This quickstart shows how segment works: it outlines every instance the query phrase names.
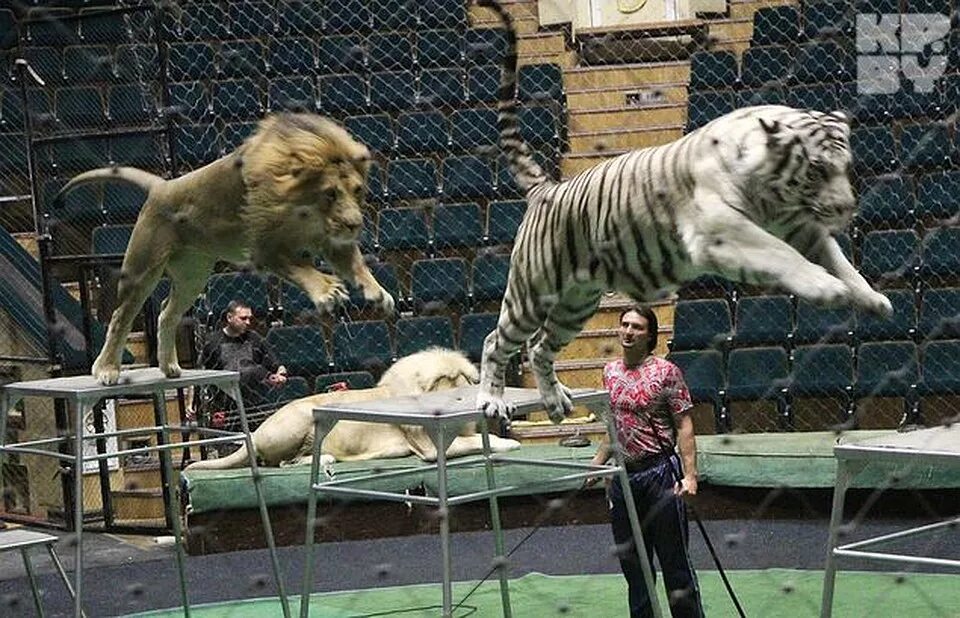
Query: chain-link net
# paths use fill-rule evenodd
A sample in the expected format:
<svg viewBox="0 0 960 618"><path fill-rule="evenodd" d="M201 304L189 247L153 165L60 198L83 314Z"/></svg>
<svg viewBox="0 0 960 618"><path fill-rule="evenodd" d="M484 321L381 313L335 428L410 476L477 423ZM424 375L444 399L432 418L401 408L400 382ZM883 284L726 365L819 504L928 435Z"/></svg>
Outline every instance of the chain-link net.
<svg viewBox="0 0 960 618"><path fill-rule="evenodd" d="M284 403L313 393L371 387L395 360L434 345L462 350L477 364L485 336L494 328L509 268L509 252L526 205L499 151L496 106L505 35L495 13L461 0L306 0L129 2L3 2L0 19L0 363L12 380L41 377L49 365L66 372L88 372L114 308L119 266L145 197L143 190L120 182L85 185L56 202L58 191L77 173L104 166L134 166L170 179L197 169L238 148L265 115L281 111L311 112L334 118L373 152L360 247L375 278L395 297L397 312L387 317L351 287L349 300L333 314L319 312L303 290L274 274L237 264L218 263L177 336L183 366L223 367L223 334L239 311L257 339L261 355L242 392L255 427ZM719 434L717 445L749 448L738 434L787 434L931 426L954 419L960 409L960 143L955 118L960 96L960 37L951 0L854 1L694 0L655 2L636 7L600 0L575 16L556 16L558 3L518 0L507 4L519 30L519 129L549 175L564 179L622 152L670 142L734 109L759 103L848 112L859 213L838 241L851 263L894 304L894 317L887 321L847 309L817 308L779 290L753 288L709 275L684 286L676 298L655 303L662 331L658 350L681 368L693 398L696 434ZM556 361L560 380L572 387L601 387L601 368L618 355L617 318L629 301L613 295ZM5 513L55 520L64 509L56 467L40 456L4 458ZM131 506L157 460L138 456L111 469L117 517L156 521L163 512ZM125 363L156 363L155 316L170 287L162 281L127 342ZM579 407L571 424L552 427L538 414L514 425L514 435L531 441L598 434L601 425ZM204 425L236 429L235 402L214 389L200 389L185 406ZM53 412L42 409L8 424L10 437L23 441L66 430L68 422L30 422ZM102 416L121 428L153 422L143 402L117 401ZM535 386L531 371L522 365L508 375L512 385ZM553 521L554 512L537 502L524 522ZM337 506L329 520L355 515L350 506ZM773 508L763 501L751 518L765 519ZM86 495L100 497L92 470ZM216 514L199 518L217 534ZM771 475L757 485L791 484Z"/></svg>

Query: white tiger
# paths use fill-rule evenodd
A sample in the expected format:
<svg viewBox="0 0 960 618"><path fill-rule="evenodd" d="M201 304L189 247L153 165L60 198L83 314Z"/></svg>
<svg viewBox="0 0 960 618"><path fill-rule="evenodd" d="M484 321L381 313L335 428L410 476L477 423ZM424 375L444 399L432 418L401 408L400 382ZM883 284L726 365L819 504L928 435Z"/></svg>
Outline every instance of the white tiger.
<svg viewBox="0 0 960 618"><path fill-rule="evenodd" d="M732 112L670 144L626 153L559 183L548 179L519 135L515 96L517 77L516 35L510 15L494 0L480 0L498 13L506 26L508 43L501 80L498 123L501 147L529 204L514 243L507 285L497 326L484 340L477 410L507 418L512 411L502 398L507 359L527 341L530 361L545 408L556 423L573 409L567 388L559 382L554 369L555 354L573 339L596 310L604 290L616 290L640 301L662 296L701 274L715 273L740 282L781 288L820 306L849 305L887 318L893 313L889 299L872 289L845 257L830 233L845 228L855 212L856 199L850 178L852 168L848 118L840 111L825 113L779 106L749 107Z"/></svg>

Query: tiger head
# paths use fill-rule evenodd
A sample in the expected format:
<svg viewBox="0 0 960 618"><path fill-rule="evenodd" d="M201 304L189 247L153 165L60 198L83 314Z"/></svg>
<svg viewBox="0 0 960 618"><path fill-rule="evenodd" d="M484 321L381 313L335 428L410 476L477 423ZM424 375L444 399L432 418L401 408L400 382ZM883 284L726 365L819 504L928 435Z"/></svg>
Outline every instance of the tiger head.
<svg viewBox="0 0 960 618"><path fill-rule="evenodd" d="M831 231L840 231L849 224L855 212L857 202L852 183L852 163L849 120L843 112L837 111L827 113L812 111L794 112L799 115L771 120L760 117L759 122L765 136L768 152L766 169L762 172L765 185L774 191L778 203L811 213L819 222Z"/></svg>

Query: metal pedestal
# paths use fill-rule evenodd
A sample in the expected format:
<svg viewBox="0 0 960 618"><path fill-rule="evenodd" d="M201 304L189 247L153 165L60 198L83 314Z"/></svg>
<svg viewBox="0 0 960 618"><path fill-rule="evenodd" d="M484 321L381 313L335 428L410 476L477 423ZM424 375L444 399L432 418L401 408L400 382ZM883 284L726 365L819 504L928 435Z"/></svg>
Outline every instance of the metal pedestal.
<svg viewBox="0 0 960 618"><path fill-rule="evenodd" d="M261 480L239 387L239 376L236 372L205 370L185 370L180 377L167 379L156 367L121 372L118 385L108 386L100 384L90 375L13 383L0 389L0 456L7 452L55 457L72 469L74 487L73 498L73 528L75 532L74 616L82 614L83 572L83 464L87 461L97 461L104 465L107 459L132 454L159 452L163 482L168 485L174 479L170 450L198 445L233 442L241 435L245 441L275 579L285 618L289 616L289 607L283 587L273 534L261 485ZM165 391L205 384L213 385L222 389L237 402L242 434L199 427L201 439L171 444L170 436L182 427L167 425ZM73 434L66 436L2 445L9 411L24 397L44 397L65 400L73 411ZM152 396L157 426L85 435L85 417L101 400L132 395ZM175 489L167 486L164 491L167 518L175 537L177 567L184 615L190 616L184 564L185 556ZM103 445L107 437L127 438L139 435L155 435L157 445L122 450L105 455ZM84 454L83 443L92 439L98 443L97 454ZM72 446L72 453L66 454L50 449L63 444Z"/></svg>
<svg viewBox="0 0 960 618"><path fill-rule="evenodd" d="M300 616L304 618L309 615L309 597L313 582L314 546L317 498L319 493L431 505L437 508L440 522L440 544L442 567L442 616L450 618L453 610L449 532L449 507L483 499L489 501L499 575L503 616L509 618L512 614L509 595L508 572L497 497L506 493L522 490L523 486L496 487L495 463L556 468L559 474L545 483L556 483L596 476L620 475L640 564L649 590L655 616L662 615L655 592L653 576L648 562L640 525L620 449L614 449L616 466L599 466L569 461L532 460L512 456L508 453L492 454L485 419L476 409L477 386L471 386L416 396L324 406L314 410L314 438L305 545L307 554L302 585ZM321 447L324 438L339 420L419 425L426 430L437 450L437 463L414 469L368 475L342 480L319 480ZM375 478L396 477L421 473L425 470L436 470L438 496L414 496L401 493L363 489L349 486ZM451 497L447 490L447 470L454 467L475 466L481 464L485 467L487 490ZM481 430L483 453L447 462L446 451L463 425L475 422ZM609 396L606 391L584 389L573 392L573 404L585 406L604 418L612 445L617 443L616 430L609 409ZM533 389L507 388L503 398L514 404L518 415L543 409L539 392ZM544 481L540 481L537 488L542 489Z"/></svg>
<svg viewBox="0 0 960 618"><path fill-rule="evenodd" d="M893 434L850 444L839 444L833 449L838 465L828 538L828 550L825 568L821 607L821 617L831 617L836 574L839 561L846 558L858 558L893 563L922 564L959 568L960 560L953 560L877 551L865 551L864 548L939 530L946 527L955 528L960 522L958 518L841 545L837 544L842 527L845 494L858 474L869 464L904 465L960 466L960 425L945 426L900 434Z"/></svg>

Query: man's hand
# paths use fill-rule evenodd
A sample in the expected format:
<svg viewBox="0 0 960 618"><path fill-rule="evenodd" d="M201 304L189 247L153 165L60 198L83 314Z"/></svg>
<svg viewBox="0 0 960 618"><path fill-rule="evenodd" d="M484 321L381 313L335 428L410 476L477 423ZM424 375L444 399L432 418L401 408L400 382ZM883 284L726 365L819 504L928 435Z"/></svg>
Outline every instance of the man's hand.
<svg viewBox="0 0 960 618"><path fill-rule="evenodd" d="M698 482L696 476L686 476L680 481L682 482L675 484L674 493L680 497L687 496L692 496L696 495L698 488Z"/></svg>
<svg viewBox="0 0 960 618"><path fill-rule="evenodd" d="M270 385L275 387L283 385L287 380L287 375L284 373L277 372L279 373L274 373L267 376L267 383Z"/></svg>

